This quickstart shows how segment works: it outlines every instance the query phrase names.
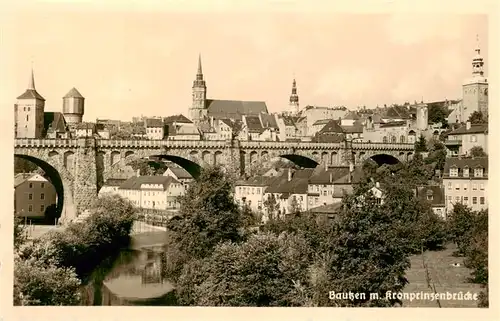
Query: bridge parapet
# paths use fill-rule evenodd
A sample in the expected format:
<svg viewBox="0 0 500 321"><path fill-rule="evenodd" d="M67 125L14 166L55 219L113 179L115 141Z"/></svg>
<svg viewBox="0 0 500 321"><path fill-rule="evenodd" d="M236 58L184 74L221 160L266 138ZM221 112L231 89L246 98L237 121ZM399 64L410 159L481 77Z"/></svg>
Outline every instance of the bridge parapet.
<svg viewBox="0 0 500 321"><path fill-rule="evenodd" d="M97 145L102 148L138 148L155 149L159 149L163 147L170 148L223 148L228 146L227 141L222 140L216 141L190 140L113 140L99 139Z"/></svg>
<svg viewBox="0 0 500 321"><path fill-rule="evenodd" d="M240 144L241 148L246 149L288 149L292 148L297 150L308 149L322 149L326 150L331 149L338 149L343 147L345 145L342 143L324 143L302 142L285 142L263 141L241 141Z"/></svg>
<svg viewBox="0 0 500 321"><path fill-rule="evenodd" d="M353 142L352 145L352 149L357 150L399 150L410 151L414 150L414 144L408 143L383 143L377 142L373 143L361 142Z"/></svg>
<svg viewBox="0 0 500 321"><path fill-rule="evenodd" d="M43 148L60 147L58 148L65 147L78 147L78 139L34 139L16 138L14 144L14 148Z"/></svg>

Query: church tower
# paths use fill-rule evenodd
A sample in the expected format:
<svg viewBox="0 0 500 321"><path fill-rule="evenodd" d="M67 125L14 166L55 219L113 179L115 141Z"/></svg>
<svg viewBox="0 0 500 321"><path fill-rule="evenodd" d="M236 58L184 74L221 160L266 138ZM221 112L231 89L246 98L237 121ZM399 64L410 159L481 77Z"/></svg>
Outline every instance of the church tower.
<svg viewBox="0 0 500 321"><path fill-rule="evenodd" d="M16 138L42 138L44 129L44 112L45 100L36 90L35 85L33 68L32 68L28 87L26 91L17 98L17 104L15 104L15 121L16 133L15 131Z"/></svg>
<svg viewBox="0 0 500 321"><path fill-rule="evenodd" d="M298 114L299 110L299 98L297 92L296 81L297 80L293 79L292 89L289 101L289 110L290 114L294 115Z"/></svg>
<svg viewBox="0 0 500 321"><path fill-rule="evenodd" d="M423 131L427 130L428 126L428 105L421 101L421 103L416 104L416 126L419 131Z"/></svg>
<svg viewBox="0 0 500 321"><path fill-rule="evenodd" d="M193 83L192 92L192 105L189 111L190 117L193 122L197 123L201 120L207 117L206 100L207 89L203 76L201 58L201 53L198 60L198 68L196 78Z"/></svg>
<svg viewBox="0 0 500 321"><path fill-rule="evenodd" d="M81 123L84 113L84 101L85 99L76 88L72 88L63 98L63 111L64 117L67 123Z"/></svg>
<svg viewBox="0 0 500 321"><path fill-rule="evenodd" d="M484 75L484 69L483 71L484 61L480 49L479 40L477 37L477 43L475 51L476 53L472 60L472 77L467 80L463 85L462 109L460 122L466 122L474 111L479 111L486 115L488 114L488 84L487 79Z"/></svg>

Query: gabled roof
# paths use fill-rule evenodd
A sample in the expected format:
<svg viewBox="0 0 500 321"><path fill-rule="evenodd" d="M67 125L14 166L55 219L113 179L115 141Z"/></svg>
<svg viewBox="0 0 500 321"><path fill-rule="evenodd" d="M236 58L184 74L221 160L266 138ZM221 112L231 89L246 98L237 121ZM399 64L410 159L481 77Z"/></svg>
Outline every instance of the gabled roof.
<svg viewBox="0 0 500 321"><path fill-rule="evenodd" d="M21 100L22 99L36 99L44 101L46 100L34 89L27 89L23 94L17 97L17 99Z"/></svg>
<svg viewBox="0 0 500 321"><path fill-rule="evenodd" d="M342 206L342 202L338 202L330 204L324 205L323 205L316 207L310 209L310 212L314 213L323 214L335 214L339 212L341 210Z"/></svg>
<svg viewBox="0 0 500 321"><path fill-rule="evenodd" d="M166 125L166 132L167 132L169 136L178 135L200 135L200 132L198 128L194 126L192 126L188 124L179 124L175 125L171 123L168 125Z"/></svg>
<svg viewBox="0 0 500 321"><path fill-rule="evenodd" d="M262 126L265 128L269 128L278 129L278 125L274 116L266 113L261 113L260 115L262 122Z"/></svg>
<svg viewBox="0 0 500 321"><path fill-rule="evenodd" d="M19 173L15 175L14 180L14 187L16 187L20 185L33 175L35 175L32 173Z"/></svg>
<svg viewBox="0 0 500 321"><path fill-rule="evenodd" d="M329 123L332 120L330 119L319 119L321 120L317 120L313 125L314 126L324 125Z"/></svg>
<svg viewBox="0 0 500 321"><path fill-rule="evenodd" d="M462 169L467 167L471 169L478 168L482 168L485 170L484 177L486 177L488 169L488 157L474 158L465 158L451 157L447 158L444 166L444 173L448 173L451 168L456 167L454 168ZM460 171L460 175L462 175L464 171Z"/></svg>
<svg viewBox="0 0 500 321"><path fill-rule="evenodd" d="M158 127L162 128L164 125L162 119L156 118L150 118L145 120L145 126L148 128L158 128Z"/></svg>
<svg viewBox="0 0 500 321"><path fill-rule="evenodd" d="M284 171L280 176L276 177L276 179L272 181L268 188L267 187L266 193L277 193L284 194L284 196L288 196L292 194L307 194L308 188L308 182L309 178L312 174L314 169L303 169L294 171L292 174L292 179L288 182L288 170Z"/></svg>
<svg viewBox="0 0 500 321"><path fill-rule="evenodd" d="M408 108L404 106L401 106L397 105L395 106L387 107L383 112L383 118L407 119L411 118L411 114Z"/></svg>
<svg viewBox="0 0 500 321"><path fill-rule="evenodd" d="M380 128L400 127L405 126L407 125L406 121L391 121L389 122L380 124Z"/></svg>
<svg viewBox="0 0 500 321"><path fill-rule="evenodd" d="M344 131L342 127L339 124L337 120L329 120L326 124L319 132L320 134L327 133L344 133Z"/></svg>
<svg viewBox="0 0 500 321"><path fill-rule="evenodd" d="M127 189L140 190L142 184L159 184L163 185L163 190L167 190L170 184L174 183L181 184L177 180L170 176L140 176L138 177L132 177L128 179L120 185L119 189Z"/></svg>
<svg viewBox="0 0 500 321"><path fill-rule="evenodd" d="M348 114L344 116L343 119L350 120L356 120L360 119L360 118L356 112L355 111L351 111L347 113Z"/></svg>
<svg viewBox="0 0 500 321"><path fill-rule="evenodd" d="M179 179L191 179L193 178L192 175L183 168L179 167L169 167L170 171L172 171L175 176ZM167 173L167 171L166 170L164 174L166 177L165 173Z"/></svg>
<svg viewBox="0 0 500 321"><path fill-rule="evenodd" d="M63 98L84 98L80 93L74 86Z"/></svg>
<svg viewBox="0 0 500 321"><path fill-rule="evenodd" d="M349 172L348 170L347 174L340 178L335 181L334 184L359 184L364 176L364 174L362 168L358 166L354 168L354 170L351 175L352 175L351 182L349 183Z"/></svg>
<svg viewBox="0 0 500 321"><path fill-rule="evenodd" d="M261 113L268 113L268 111L266 103L262 101L248 101L226 100L221 100L207 99L208 116L211 116L217 119L225 118L234 119L241 119L243 115L250 115L257 116Z"/></svg>
<svg viewBox="0 0 500 321"><path fill-rule="evenodd" d="M61 112L45 112L44 115L44 128L45 132L66 132L67 130L67 125L64 116Z"/></svg>
<svg viewBox="0 0 500 321"><path fill-rule="evenodd" d="M175 115L163 118L163 122L166 124L169 123L173 123L173 122L190 124L192 123L194 123L185 116L181 114L177 114L179 115Z"/></svg>
<svg viewBox="0 0 500 321"><path fill-rule="evenodd" d="M262 127L260 118L257 116L247 116L245 117L246 123L246 125L249 132L256 132L260 133L263 131L263 127Z"/></svg>
<svg viewBox="0 0 500 321"><path fill-rule="evenodd" d="M344 132L347 133L363 133L363 125L361 121L362 120L355 120L352 126L341 126Z"/></svg>
<svg viewBox="0 0 500 321"><path fill-rule="evenodd" d="M448 135L461 135L470 134L487 133L488 129L488 123L483 123L485 124L471 124L471 125L470 129L467 129L466 125L459 127L459 128L448 133Z"/></svg>
<svg viewBox="0 0 500 321"><path fill-rule="evenodd" d="M339 166L334 167L330 167L329 166L327 170L324 166L318 166L314 169L313 173L309 179L309 184L332 184L339 179L349 174L349 167Z"/></svg>

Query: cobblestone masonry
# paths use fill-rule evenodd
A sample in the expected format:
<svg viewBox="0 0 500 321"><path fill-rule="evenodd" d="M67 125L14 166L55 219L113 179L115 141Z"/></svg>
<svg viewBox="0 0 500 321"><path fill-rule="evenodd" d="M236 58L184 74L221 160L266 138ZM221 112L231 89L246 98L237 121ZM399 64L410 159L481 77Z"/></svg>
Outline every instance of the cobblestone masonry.
<svg viewBox="0 0 500 321"><path fill-rule="evenodd" d="M40 160L42 164L50 165L56 170L62 181L64 189L64 203L61 222L70 221L87 208L88 204L95 198L104 181L110 178L122 177L128 164L135 160L156 155L169 155L181 157L194 162L202 167L208 164L219 164L235 172L242 172L274 158L286 155L296 155L311 159L322 165L347 165L350 158L356 165L375 155L389 155L403 162L413 156L414 144L355 143L349 144L337 143L279 142L244 141L174 141L152 140L143 141L133 140L104 140L92 138L80 138L78 139L15 139L15 154Z"/></svg>

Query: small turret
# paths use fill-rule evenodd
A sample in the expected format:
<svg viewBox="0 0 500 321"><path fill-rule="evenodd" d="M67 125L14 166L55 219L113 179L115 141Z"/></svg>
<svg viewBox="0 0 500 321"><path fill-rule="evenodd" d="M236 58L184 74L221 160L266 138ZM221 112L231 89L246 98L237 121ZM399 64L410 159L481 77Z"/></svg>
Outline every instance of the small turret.
<svg viewBox="0 0 500 321"><path fill-rule="evenodd" d="M85 99L76 88L72 88L63 98L63 112L65 119L67 123L81 123L83 118L84 112L84 105Z"/></svg>

